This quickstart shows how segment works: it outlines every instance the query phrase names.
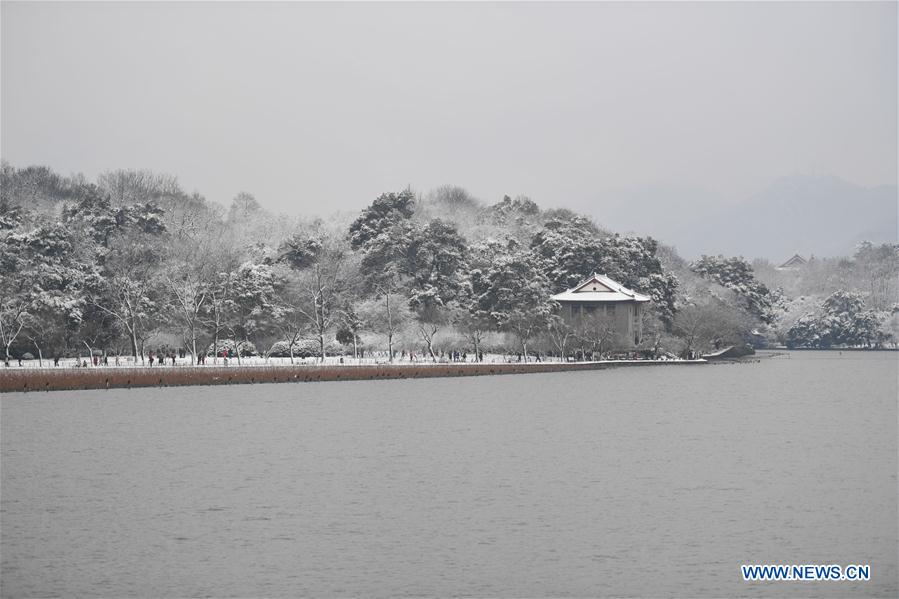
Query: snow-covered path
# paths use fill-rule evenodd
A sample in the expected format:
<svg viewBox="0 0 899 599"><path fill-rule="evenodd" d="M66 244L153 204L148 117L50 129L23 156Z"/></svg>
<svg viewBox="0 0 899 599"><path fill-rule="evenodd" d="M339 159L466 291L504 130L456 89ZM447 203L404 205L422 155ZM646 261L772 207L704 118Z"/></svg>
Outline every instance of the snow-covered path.
<svg viewBox="0 0 899 599"><path fill-rule="evenodd" d="M68 358L60 359L58 365L54 365L53 360L44 359L42 363L37 359L21 361L21 366L15 358L9 362L8 370L31 369L48 369L52 370L81 368L84 363L87 368L115 369L142 368L168 369L175 368L206 368L226 366L230 368L251 367L330 366L341 366L346 367L384 365L392 364L386 357L359 358L331 356L322 361L317 358L295 358L292 363L290 358L272 357L267 358L258 356L237 358L207 358L205 364L192 364L190 356L183 358L175 358L175 364L168 358L162 366L155 359L152 367L147 359L135 361L131 356L115 358L110 356L106 365L101 358L98 365L91 364L87 358ZM520 364L517 355L484 354L482 363L491 364ZM419 366L435 365L434 361L417 357L413 362L407 358L395 358L392 365ZM452 361L446 358L438 359L437 365L453 364L458 365L479 363L470 358L466 361ZM562 362L558 358L542 357L540 362L530 358L529 363L558 363ZM604 360L595 362L622 362L622 360ZM0 374L7 369L0 366Z"/></svg>

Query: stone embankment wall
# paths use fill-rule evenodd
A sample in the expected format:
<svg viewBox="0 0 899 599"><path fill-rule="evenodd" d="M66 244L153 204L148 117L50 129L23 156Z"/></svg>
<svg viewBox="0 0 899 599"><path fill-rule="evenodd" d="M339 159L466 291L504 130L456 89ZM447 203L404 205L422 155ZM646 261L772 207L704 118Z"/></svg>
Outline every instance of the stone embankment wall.
<svg viewBox="0 0 899 599"><path fill-rule="evenodd" d="M120 368L109 367L54 369L11 369L0 372L0 392L15 392L171 386L333 381L344 380L371 380L539 373L590 370L628 366L667 366L703 364L705 360L687 361L665 361L635 360L580 363L478 363L354 366L259 366Z"/></svg>

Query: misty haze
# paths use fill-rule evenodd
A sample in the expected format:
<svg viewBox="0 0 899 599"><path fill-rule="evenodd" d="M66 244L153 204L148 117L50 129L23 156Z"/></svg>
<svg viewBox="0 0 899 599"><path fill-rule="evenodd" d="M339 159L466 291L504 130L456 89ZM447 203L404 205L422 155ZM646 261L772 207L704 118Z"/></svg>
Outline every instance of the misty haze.
<svg viewBox="0 0 899 599"><path fill-rule="evenodd" d="M144 169L177 175L184 188L226 206L239 191L251 191L268 210L296 215L360 209L381 191L412 187L423 192L447 183L461 186L488 203L524 194L543 206L571 208L614 230L649 235L675 246L688 258L721 253L782 260L795 253L829 256L849 254L857 241L890 242L896 237L896 8L894 4L613 4L281 4L90 4L63 6L6 2L3 9L2 156L14 166L46 165L63 174L82 173L91 179L108 170ZM748 215L751 227L736 226Z"/></svg>

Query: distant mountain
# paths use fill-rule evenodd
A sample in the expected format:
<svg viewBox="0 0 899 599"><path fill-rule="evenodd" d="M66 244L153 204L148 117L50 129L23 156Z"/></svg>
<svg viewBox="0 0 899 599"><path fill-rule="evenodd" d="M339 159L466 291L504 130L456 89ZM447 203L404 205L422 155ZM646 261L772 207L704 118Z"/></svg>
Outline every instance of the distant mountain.
<svg viewBox="0 0 899 599"><path fill-rule="evenodd" d="M698 215L719 209L721 202L719 197L712 191L697 187L677 184L655 184L607 190L587 202L573 204L567 199L566 207L590 215L600 225L608 230L625 234L649 235L670 242L673 233L694 223Z"/></svg>
<svg viewBox="0 0 899 599"><path fill-rule="evenodd" d="M797 252L803 255L832 256L851 254L856 244L864 240L880 243L897 241L899 195L896 186L865 187L833 177L790 176L779 180L764 190L737 204L721 205L712 194L675 188L667 192L664 188L648 188L630 193L618 192L615 202L602 201L584 210L611 229L651 235L664 242L675 246L685 258L695 258L702 254L742 255L748 258L765 257L775 262L785 260Z"/></svg>

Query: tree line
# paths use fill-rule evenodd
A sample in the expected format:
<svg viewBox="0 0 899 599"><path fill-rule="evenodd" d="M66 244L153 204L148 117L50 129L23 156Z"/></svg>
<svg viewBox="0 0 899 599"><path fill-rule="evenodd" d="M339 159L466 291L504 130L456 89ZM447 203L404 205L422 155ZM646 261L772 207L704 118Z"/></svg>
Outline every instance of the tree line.
<svg viewBox="0 0 899 599"><path fill-rule="evenodd" d="M45 167L16 168L3 162L0 201L0 339L6 360L29 353L40 359L110 351L140 360L150 348L165 346L185 347L191 357L231 348L238 361L248 352L294 357L381 351L391 360L398 351L414 351L432 360L451 343L479 355L485 348L528 355L538 351L564 355L575 346L602 347L606 339L595 327L570 327L550 297L598 271L652 298L652 307L644 314L642 350L682 353L707 346L714 339L739 344L760 328L772 335L786 300L781 289L769 290L743 259L706 258L691 264L652 238L612 234L583 216L564 209L542 209L526 196L506 197L493 204L481 202L459 187L446 186L422 195L409 189L382 193L357 214L338 214L326 219L290 217L270 213L249 193L238 194L227 208L181 189L176 178L144 171L109 171L92 182L81 176L64 177Z"/></svg>

